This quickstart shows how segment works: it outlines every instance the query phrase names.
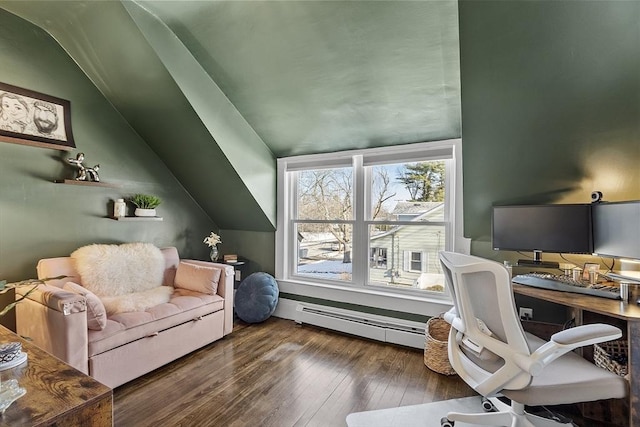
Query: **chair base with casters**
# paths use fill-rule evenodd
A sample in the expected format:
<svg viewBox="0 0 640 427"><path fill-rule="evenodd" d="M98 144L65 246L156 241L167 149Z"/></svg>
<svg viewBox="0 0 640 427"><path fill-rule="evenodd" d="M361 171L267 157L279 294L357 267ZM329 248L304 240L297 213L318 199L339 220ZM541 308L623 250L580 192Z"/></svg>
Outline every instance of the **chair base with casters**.
<svg viewBox="0 0 640 427"><path fill-rule="evenodd" d="M617 339L621 336L621 330L611 325L601 324L582 325L556 333L547 341L524 332L518 316L508 271L502 264L477 257L449 252L440 252L440 259L447 285L453 297L454 306L443 318L452 325L448 342L448 356L452 367L466 383L482 396L489 397L499 412L478 413L474 414L450 413L440 421L443 427L453 426L456 421L482 425L513 427L554 426L573 426L571 422L560 418L556 420L525 413L525 406L532 407L569 404L624 397L628 396L629 384L624 378L598 367L573 352L577 348ZM494 396L504 396L512 402L510 406L502 403Z"/></svg>
<svg viewBox="0 0 640 427"><path fill-rule="evenodd" d="M441 419L441 427L455 427L455 421L492 426L502 426L509 427L513 426L550 427L575 427L575 425L571 420L556 416L557 419L552 419L529 413L525 411L524 405L514 402L510 406L497 398L483 398L482 402L482 406L485 413L479 413L471 414L452 412L447 414L447 417Z"/></svg>

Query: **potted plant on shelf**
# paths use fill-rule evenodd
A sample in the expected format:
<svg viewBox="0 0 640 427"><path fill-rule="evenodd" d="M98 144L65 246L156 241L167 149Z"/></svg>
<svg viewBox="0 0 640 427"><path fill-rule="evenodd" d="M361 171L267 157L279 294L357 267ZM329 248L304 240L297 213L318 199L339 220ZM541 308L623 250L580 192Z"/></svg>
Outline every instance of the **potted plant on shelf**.
<svg viewBox="0 0 640 427"><path fill-rule="evenodd" d="M131 203L136 206L134 213L135 216L142 217L156 217L156 207L160 205L162 201L159 197L151 195L143 194L135 194L130 200Z"/></svg>

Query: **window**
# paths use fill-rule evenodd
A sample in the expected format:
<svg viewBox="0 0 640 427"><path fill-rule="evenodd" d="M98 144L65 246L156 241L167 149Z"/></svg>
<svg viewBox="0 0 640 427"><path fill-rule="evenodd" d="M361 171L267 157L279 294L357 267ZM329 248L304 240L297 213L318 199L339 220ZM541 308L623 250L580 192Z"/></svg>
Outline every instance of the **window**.
<svg viewBox="0 0 640 427"><path fill-rule="evenodd" d="M456 162L461 150L459 139L364 150L278 159L278 217L276 273L279 280L301 281L306 284L335 285L350 289L369 289L391 293L411 293L447 297L438 256L440 250L456 250L457 236L461 238L461 177Z"/></svg>
<svg viewBox="0 0 640 427"><path fill-rule="evenodd" d="M425 253L419 252L405 251L405 257L404 270L408 272L421 272L425 271L425 264L423 261L424 258L426 258Z"/></svg>
<svg viewBox="0 0 640 427"><path fill-rule="evenodd" d="M349 282L352 280L350 250L353 238L352 228L353 222L353 167L300 170L296 173L294 185L295 191L295 212L292 223L296 230L298 253L304 253L306 257L298 259L294 272L296 276Z"/></svg>
<svg viewBox="0 0 640 427"><path fill-rule="evenodd" d="M371 252L370 263L371 268L383 268L383 269L387 267L387 248L379 248L373 247L375 248L371 248Z"/></svg>

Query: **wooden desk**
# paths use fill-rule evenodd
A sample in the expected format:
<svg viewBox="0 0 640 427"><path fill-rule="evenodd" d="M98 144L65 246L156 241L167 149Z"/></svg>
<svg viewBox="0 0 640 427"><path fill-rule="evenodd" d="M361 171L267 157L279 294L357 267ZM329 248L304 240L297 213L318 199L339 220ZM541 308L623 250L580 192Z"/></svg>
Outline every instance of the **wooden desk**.
<svg viewBox="0 0 640 427"><path fill-rule="evenodd" d="M51 425L78 426L113 426L112 390L88 376L73 368L36 346L24 340L6 328L0 326L0 343L18 341L22 343L22 351L28 354L28 361L18 366L0 372L1 381L16 379L21 387L26 389L26 394L13 403L0 418L0 426L47 426Z"/></svg>
<svg viewBox="0 0 640 427"><path fill-rule="evenodd" d="M594 313L610 318L621 320L626 323L626 330L624 334L628 342L628 371L630 380L629 415L629 426L640 426L640 307L636 302L639 295L635 292L630 292L629 302L625 302L581 294L542 289L521 285L513 283L513 289L515 293L563 305L572 308L576 314L576 323L582 323L585 312ZM611 323L620 323L615 321Z"/></svg>

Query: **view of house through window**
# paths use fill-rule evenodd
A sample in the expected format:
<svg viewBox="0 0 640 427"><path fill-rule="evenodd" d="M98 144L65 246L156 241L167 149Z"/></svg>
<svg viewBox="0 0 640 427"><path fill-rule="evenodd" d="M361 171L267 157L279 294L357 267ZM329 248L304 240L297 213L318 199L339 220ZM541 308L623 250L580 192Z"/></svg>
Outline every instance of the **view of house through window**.
<svg viewBox="0 0 640 427"><path fill-rule="evenodd" d="M372 205L368 223L369 227L369 246L384 250L386 254L385 270L370 268L368 275L368 284L381 286L418 289L439 292L444 292L444 280L438 258L438 252L445 249L445 221L446 169L444 161L425 161L371 166L371 183Z"/></svg>
<svg viewBox="0 0 640 427"><path fill-rule="evenodd" d="M426 161L378 164L320 169L297 170L293 182L296 195L292 218L297 259L292 272L295 276L357 284L353 265L362 262L361 271L366 271L362 281L365 286L420 290L440 293L444 292L444 280L438 258L438 252L445 249L448 215L445 211L446 187L446 160L430 160ZM356 173L362 173L361 188L355 189ZM361 212L355 210L357 197L363 200Z"/></svg>

